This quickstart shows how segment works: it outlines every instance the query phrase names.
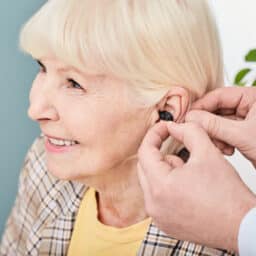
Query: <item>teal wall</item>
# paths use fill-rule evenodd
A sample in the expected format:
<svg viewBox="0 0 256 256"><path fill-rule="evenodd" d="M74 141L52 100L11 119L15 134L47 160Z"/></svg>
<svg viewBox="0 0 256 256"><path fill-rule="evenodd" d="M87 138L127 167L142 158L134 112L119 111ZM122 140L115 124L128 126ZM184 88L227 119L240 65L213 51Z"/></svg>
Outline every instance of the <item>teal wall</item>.
<svg viewBox="0 0 256 256"><path fill-rule="evenodd" d="M1 140L0 154L0 238L3 232L5 222L13 204L17 190L18 179L23 160L27 150L34 139L39 133L38 126L27 118L28 96L30 87L37 70L37 67L33 60L19 51L18 46L19 31L22 25L45 1L41 0L24 0L20 1L14 0L0 0L0 31L1 35L0 42L0 93L0 142Z"/></svg>

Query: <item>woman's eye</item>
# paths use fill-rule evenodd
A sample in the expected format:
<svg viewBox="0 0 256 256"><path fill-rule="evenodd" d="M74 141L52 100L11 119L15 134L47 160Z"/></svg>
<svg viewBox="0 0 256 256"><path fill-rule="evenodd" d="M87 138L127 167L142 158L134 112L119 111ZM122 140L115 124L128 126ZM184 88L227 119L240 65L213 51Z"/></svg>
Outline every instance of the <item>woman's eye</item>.
<svg viewBox="0 0 256 256"><path fill-rule="evenodd" d="M68 79L68 81L72 86L72 88L76 89L83 90L83 87L78 83L72 79Z"/></svg>

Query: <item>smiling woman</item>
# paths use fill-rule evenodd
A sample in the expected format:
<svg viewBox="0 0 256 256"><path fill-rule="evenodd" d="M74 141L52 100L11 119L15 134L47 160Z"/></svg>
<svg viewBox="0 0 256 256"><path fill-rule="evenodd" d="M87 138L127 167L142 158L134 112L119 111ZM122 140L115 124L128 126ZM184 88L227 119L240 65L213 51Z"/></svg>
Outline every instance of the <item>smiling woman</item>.
<svg viewBox="0 0 256 256"><path fill-rule="evenodd" d="M30 118L39 123L43 135L36 140L27 156L25 165L21 175L19 192L15 205L9 218L0 251L5 255L130 255L203 255L232 255L228 252L210 248L169 237L152 224L150 218L145 211L144 198L137 176L137 151L146 132L159 121L159 111L169 111L176 122L182 122L192 102L210 90L223 85L223 77L221 51L216 26L207 2L203 0L165 1L132 0L128 1L52 0L47 2L28 22L22 29L20 43L22 49L38 61L40 68L31 88L29 114ZM182 147L170 138L162 148L163 153L176 153Z"/></svg>

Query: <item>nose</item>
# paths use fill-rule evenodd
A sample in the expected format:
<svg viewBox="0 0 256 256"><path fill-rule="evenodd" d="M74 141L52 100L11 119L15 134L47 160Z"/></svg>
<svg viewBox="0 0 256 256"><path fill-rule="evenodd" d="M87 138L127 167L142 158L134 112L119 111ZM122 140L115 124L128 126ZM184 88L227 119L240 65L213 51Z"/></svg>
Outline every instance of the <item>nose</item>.
<svg viewBox="0 0 256 256"><path fill-rule="evenodd" d="M39 83L35 80L32 86L29 99L30 99L30 105L28 109L28 116L33 120L38 122L41 121L49 120L56 121L59 119L58 113L56 109L54 98L54 93L53 89L50 88L49 84L46 80L44 83L45 84Z"/></svg>

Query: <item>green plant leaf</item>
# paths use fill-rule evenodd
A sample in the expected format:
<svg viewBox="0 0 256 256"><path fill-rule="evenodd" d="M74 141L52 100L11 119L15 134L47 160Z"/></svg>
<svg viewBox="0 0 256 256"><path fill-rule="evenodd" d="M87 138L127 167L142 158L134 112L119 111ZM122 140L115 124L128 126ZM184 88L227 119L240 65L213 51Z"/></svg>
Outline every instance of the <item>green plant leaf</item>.
<svg viewBox="0 0 256 256"><path fill-rule="evenodd" d="M256 80L255 80L252 85L252 86L256 86Z"/></svg>
<svg viewBox="0 0 256 256"><path fill-rule="evenodd" d="M242 82L238 84L235 84L235 86L237 86L242 87L246 85L246 83L242 83Z"/></svg>
<svg viewBox="0 0 256 256"><path fill-rule="evenodd" d="M247 55L246 54L245 60L248 62L256 62L256 49L252 49L252 51L251 49Z"/></svg>
<svg viewBox="0 0 256 256"><path fill-rule="evenodd" d="M236 85L243 85L245 84L241 82L242 80L251 70L250 68L247 68L240 70L237 74L235 78L234 83Z"/></svg>

